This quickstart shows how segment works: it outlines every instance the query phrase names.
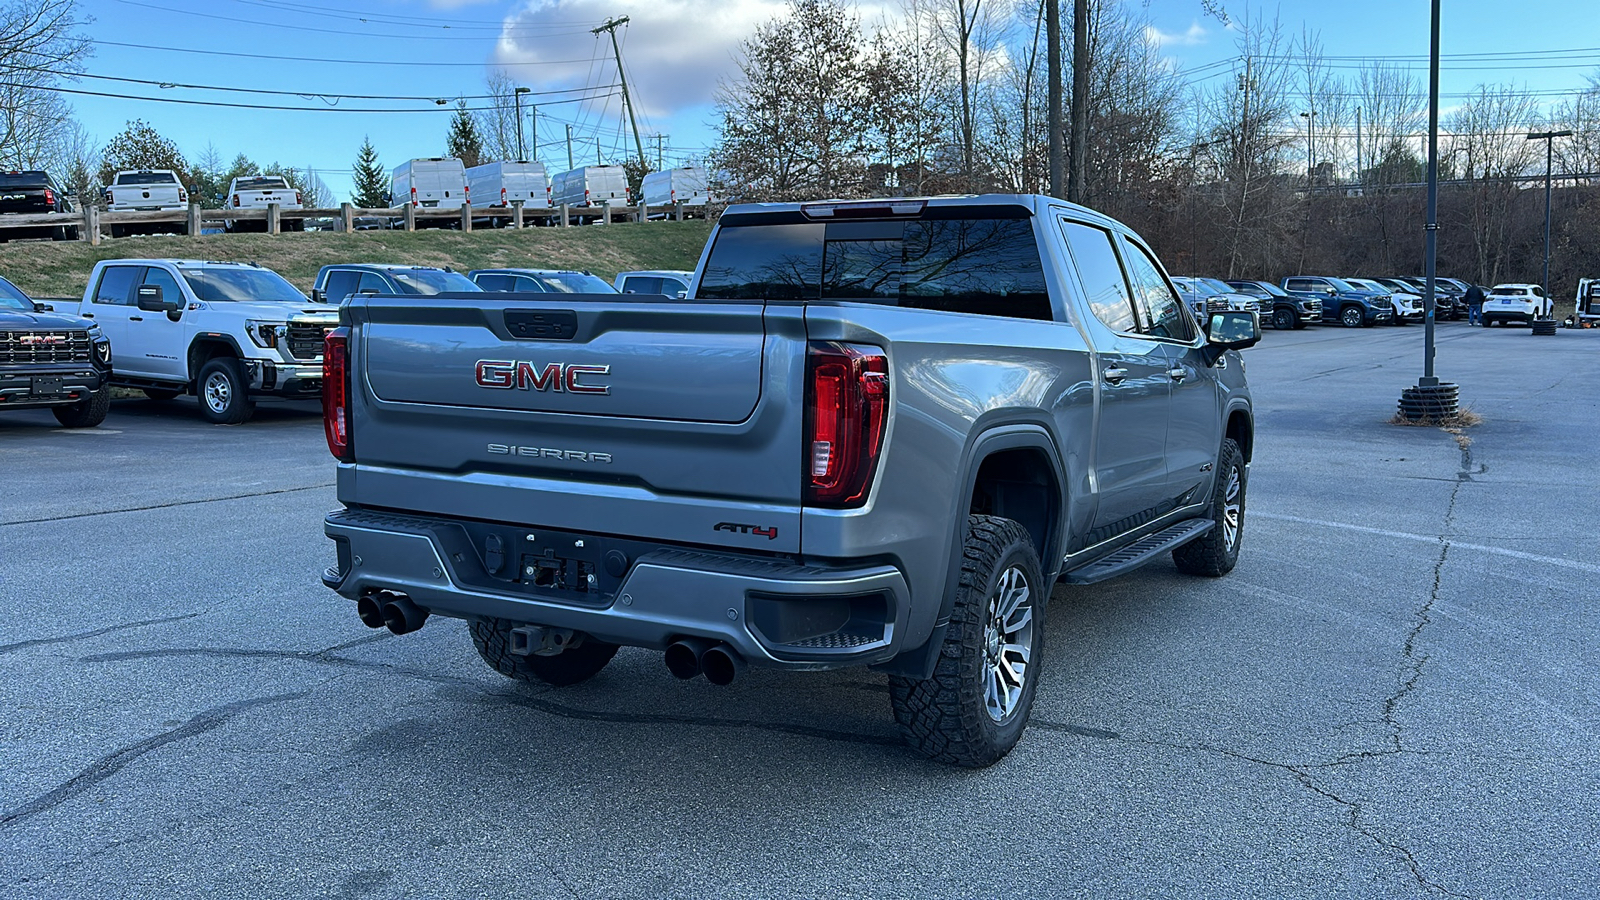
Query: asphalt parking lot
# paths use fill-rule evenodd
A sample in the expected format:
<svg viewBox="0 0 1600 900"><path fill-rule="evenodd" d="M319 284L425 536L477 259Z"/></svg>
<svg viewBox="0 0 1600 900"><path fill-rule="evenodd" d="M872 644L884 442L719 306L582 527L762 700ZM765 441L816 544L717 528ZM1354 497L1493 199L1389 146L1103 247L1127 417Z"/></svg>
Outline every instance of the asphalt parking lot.
<svg viewBox="0 0 1600 900"><path fill-rule="evenodd" d="M331 464L313 405L267 407L245 427L207 426L188 403L119 400L100 430L64 432L47 412L0 415L0 895L19 898L354 897L1592 897L1600 880L1600 548L1596 516L1600 487L1600 330L1544 336L1440 324L1438 370L1484 420L1461 441L1439 429L1386 425L1401 391L1420 375L1422 328L1271 332L1245 356L1259 416L1242 560L1232 576L1214 581L1184 577L1165 561L1118 581L1057 590L1048 618L1046 666L1032 726L1013 755L987 771L957 771L924 761L898 745L882 676L863 670L801 675L751 670L728 688L672 679L658 654L627 649L594 681L558 691L508 682L479 661L462 622L436 620L412 636L370 632L315 576L332 559L320 518L335 505Z"/></svg>

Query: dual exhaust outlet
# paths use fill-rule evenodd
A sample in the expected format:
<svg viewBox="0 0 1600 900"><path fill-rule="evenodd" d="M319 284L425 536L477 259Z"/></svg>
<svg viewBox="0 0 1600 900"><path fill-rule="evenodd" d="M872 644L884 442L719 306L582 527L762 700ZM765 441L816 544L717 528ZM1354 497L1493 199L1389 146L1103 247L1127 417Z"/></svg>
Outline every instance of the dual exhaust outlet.
<svg viewBox="0 0 1600 900"><path fill-rule="evenodd" d="M741 655L725 643L718 643L702 638L689 637L678 640L667 647L664 656L664 661L671 674L680 679L687 680L702 674L713 684L723 686L730 684L746 665Z"/></svg>
<svg viewBox="0 0 1600 900"><path fill-rule="evenodd" d="M397 636L420 630L429 615L429 610L414 603L407 595L392 591L378 591L361 596L357 602L357 612L362 623L370 628L387 628Z"/></svg>

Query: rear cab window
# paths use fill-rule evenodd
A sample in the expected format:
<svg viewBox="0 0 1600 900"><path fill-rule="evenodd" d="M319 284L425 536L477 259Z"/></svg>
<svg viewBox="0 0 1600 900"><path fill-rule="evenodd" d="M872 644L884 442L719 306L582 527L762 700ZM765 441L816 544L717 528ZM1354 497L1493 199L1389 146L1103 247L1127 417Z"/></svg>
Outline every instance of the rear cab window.
<svg viewBox="0 0 1600 900"><path fill-rule="evenodd" d="M707 260L697 293L697 299L731 299L860 302L949 312L1044 320L1054 319L1031 217L958 217L960 207L947 207L921 219L814 222L722 226Z"/></svg>
<svg viewBox="0 0 1600 900"><path fill-rule="evenodd" d="M117 185L151 185L178 184L177 178L173 172L128 172L119 174L116 181Z"/></svg>

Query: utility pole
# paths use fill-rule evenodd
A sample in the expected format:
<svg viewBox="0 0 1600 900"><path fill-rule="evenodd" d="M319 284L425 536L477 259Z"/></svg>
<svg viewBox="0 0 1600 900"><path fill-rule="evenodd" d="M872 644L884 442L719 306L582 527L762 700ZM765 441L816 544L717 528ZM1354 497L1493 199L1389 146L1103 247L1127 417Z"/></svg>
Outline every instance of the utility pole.
<svg viewBox="0 0 1600 900"><path fill-rule="evenodd" d="M658 133L654 136L657 142L658 160L657 171L664 170L664 140L671 136Z"/></svg>
<svg viewBox="0 0 1600 900"><path fill-rule="evenodd" d="M1069 165L1066 200L1081 204L1087 173L1087 96L1089 83L1088 7L1090 0L1074 0L1074 38L1070 144L1068 149Z"/></svg>
<svg viewBox="0 0 1600 900"><path fill-rule="evenodd" d="M569 172L575 168L573 153L572 127L569 123L566 127L566 140L568 167Z"/></svg>
<svg viewBox="0 0 1600 900"><path fill-rule="evenodd" d="M531 104L530 122L532 139L530 148L532 151L531 159L536 162L539 154L538 143L537 114L537 104Z"/></svg>
<svg viewBox="0 0 1600 900"><path fill-rule="evenodd" d="M517 155L519 162L527 159L526 149L523 140L523 120L521 112L521 103L522 95L530 92L530 88L519 86L514 89L514 101L516 116L517 140Z"/></svg>
<svg viewBox="0 0 1600 900"><path fill-rule="evenodd" d="M1054 197L1061 197L1065 186L1062 121L1063 107L1063 88L1061 67L1062 53L1059 0L1044 0L1047 32L1048 75L1047 79L1048 89L1047 123L1048 137L1048 193Z"/></svg>
<svg viewBox="0 0 1600 900"><path fill-rule="evenodd" d="M1314 118L1317 112L1313 109L1308 112L1302 112L1298 115L1307 120L1307 144L1308 160L1307 164L1308 194L1310 190L1315 166L1313 141L1314 129Z"/></svg>
<svg viewBox="0 0 1600 900"><path fill-rule="evenodd" d="M616 27L629 23L629 17L612 18L590 32L597 36L602 31L609 32L618 69L623 103L627 111L635 140L638 157L641 166L645 165L645 157L634 111L631 101L620 55L620 50L615 33Z"/></svg>

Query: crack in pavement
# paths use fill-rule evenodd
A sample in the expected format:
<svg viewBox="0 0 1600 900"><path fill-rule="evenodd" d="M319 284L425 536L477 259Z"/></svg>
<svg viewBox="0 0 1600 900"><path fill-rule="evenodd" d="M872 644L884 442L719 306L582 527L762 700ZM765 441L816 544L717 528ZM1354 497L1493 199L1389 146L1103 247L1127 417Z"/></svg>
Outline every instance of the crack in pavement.
<svg viewBox="0 0 1600 900"><path fill-rule="evenodd" d="M71 778L31 801L0 814L0 828L4 828L51 809L81 794L115 774L137 759L165 745L197 736L218 728L252 708L302 698L305 693L275 695L238 701L198 713L182 725L121 748L103 756Z"/></svg>
<svg viewBox="0 0 1600 900"><path fill-rule="evenodd" d="M104 627L98 629L61 636L30 639L0 646L0 656L32 647L83 640L116 631L177 622L194 618L204 614L198 612L181 615L126 623Z"/></svg>
<svg viewBox="0 0 1600 900"><path fill-rule="evenodd" d="M382 634L319 651L290 651L258 649L212 648L169 648L100 654L82 657L79 662L117 662L144 659L193 656L197 657L289 660L371 671L380 671L412 679L468 689L470 699L476 702L493 702L533 709L562 718L611 724L635 725L644 724L747 729L810 737L839 742L886 746L902 746L900 738L794 724L734 718L647 713L624 713L585 709L541 698L551 690L546 688L535 695L515 694L486 690L481 682L431 671L410 669L384 662L360 660L333 654L335 650L388 637Z"/></svg>
<svg viewBox="0 0 1600 900"><path fill-rule="evenodd" d="M57 516L0 522L0 527L48 523L134 512L157 510L235 500L248 499L323 489L336 486L330 482L291 488L286 488L235 495L187 500L133 507L68 514Z"/></svg>

